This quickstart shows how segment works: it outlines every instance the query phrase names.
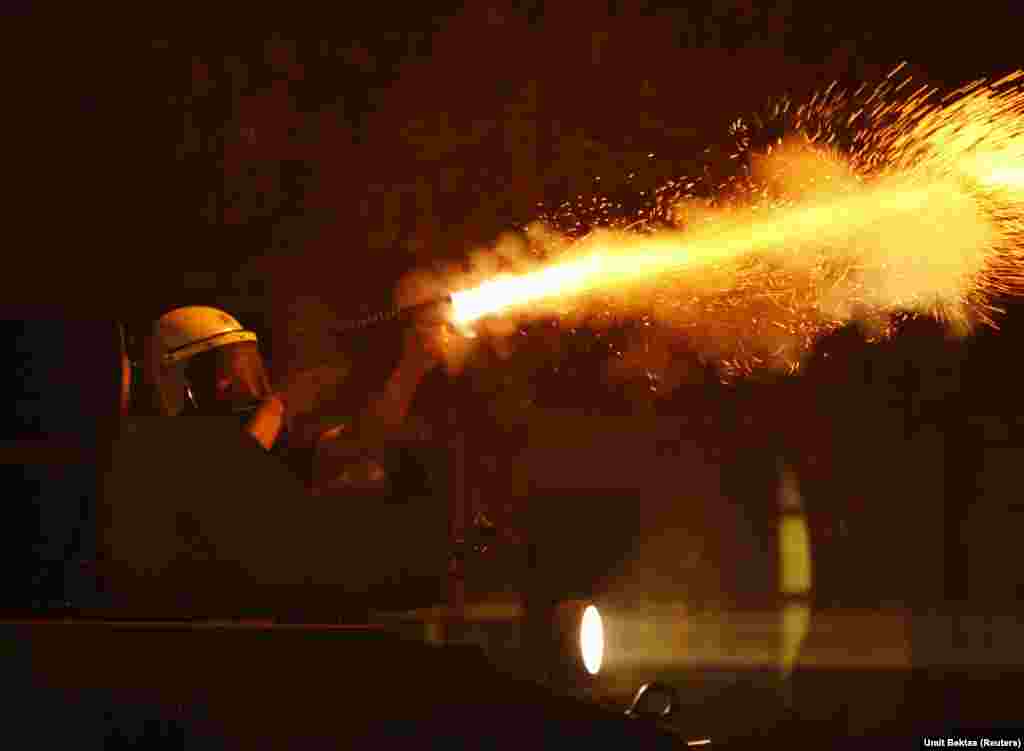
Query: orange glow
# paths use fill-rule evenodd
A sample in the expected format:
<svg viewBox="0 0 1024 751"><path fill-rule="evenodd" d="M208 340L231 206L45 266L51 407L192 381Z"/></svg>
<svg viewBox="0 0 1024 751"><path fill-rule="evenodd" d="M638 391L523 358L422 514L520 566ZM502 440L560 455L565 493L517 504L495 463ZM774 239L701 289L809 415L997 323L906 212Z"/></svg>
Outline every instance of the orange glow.
<svg viewBox="0 0 1024 751"><path fill-rule="evenodd" d="M932 315L965 332L974 322L993 323L989 301L993 294L1024 292L1024 70L992 83L977 82L941 100L934 89L911 90L893 74L871 93L844 94L831 88L802 107L777 106L775 114L786 113L789 135L764 153L751 153L751 173L701 200L687 193L668 203L667 226L648 233L606 228L575 240L536 224L518 246L505 240L494 251L474 253L472 274L455 274L438 284L452 293L452 322L465 333L481 329L506 339L524 319L557 316L570 324L585 317L591 325L623 316L651 319L684 331L690 345L735 373L768 364L795 370L818 335L863 314L883 322L890 313L904 311ZM735 122L732 133L745 133L743 121ZM849 134L844 149L836 146L840 136Z"/></svg>
<svg viewBox="0 0 1024 751"><path fill-rule="evenodd" d="M858 241L862 261L871 253L880 264L884 261L897 270L890 275L889 286L896 286L898 275L913 277L904 283L905 292L890 294L892 304L914 305L915 297L941 296L955 299L969 282L969 275L981 270L982 256L958 253L955 244L962 241L969 248L990 243L992 239L984 217L948 184L891 182L841 198L793 208L779 208L763 219L753 213L725 218L707 227L642 236L606 230L578 244L578 256L528 274L500 276L467 290L453 293L453 322L464 327L485 316L533 308L543 314L545 302L565 303L566 299L616 288L625 289L675 273L708 271L707 277L686 279L692 290L702 294L722 279L714 279L715 266L758 253L763 259L772 255L791 269L808 269L818 262L822 245L843 251L850 240ZM937 235L933 222L941 215L955 219L956 227L942 229L953 234L945 239ZM887 254L875 238L862 236L881 229L893 252ZM937 242L928 250L920 248L922 235ZM651 302L643 296L631 307L639 309ZM738 271L725 281L735 284L741 281Z"/></svg>

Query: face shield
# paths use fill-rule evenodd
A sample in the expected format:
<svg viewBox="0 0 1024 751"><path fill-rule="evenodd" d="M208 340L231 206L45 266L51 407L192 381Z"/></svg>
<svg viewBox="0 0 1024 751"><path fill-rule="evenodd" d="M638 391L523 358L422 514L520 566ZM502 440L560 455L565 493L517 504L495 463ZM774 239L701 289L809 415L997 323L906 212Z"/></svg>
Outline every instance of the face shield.
<svg viewBox="0 0 1024 751"><path fill-rule="evenodd" d="M195 410L201 414L218 415L248 414L271 394L271 388L257 343L253 341L243 341L229 344L201 353L189 359L185 369L188 399Z"/></svg>

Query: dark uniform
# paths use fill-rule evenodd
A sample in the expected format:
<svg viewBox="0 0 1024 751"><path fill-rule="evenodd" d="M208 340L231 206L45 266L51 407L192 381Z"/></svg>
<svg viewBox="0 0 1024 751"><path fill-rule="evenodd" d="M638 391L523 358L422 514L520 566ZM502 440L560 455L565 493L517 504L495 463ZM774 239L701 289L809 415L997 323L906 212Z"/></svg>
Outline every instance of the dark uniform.
<svg viewBox="0 0 1024 751"><path fill-rule="evenodd" d="M271 456L231 418L192 417L184 418L148 418L129 423L115 449L105 497L109 522L102 545L116 575L119 605L136 615L175 616L299 615L306 617L339 618L355 605L394 603L412 607L437 602L447 563L447 513L435 503L390 504L371 501L359 495L316 497L278 458ZM404 593L415 592L430 602L405 602Z"/></svg>

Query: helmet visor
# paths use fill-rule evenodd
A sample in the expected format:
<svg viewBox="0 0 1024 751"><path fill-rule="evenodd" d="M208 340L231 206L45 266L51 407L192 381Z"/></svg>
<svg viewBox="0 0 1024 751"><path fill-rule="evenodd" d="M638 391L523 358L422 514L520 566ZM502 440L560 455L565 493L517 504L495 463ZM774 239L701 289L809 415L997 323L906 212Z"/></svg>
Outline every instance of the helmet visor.
<svg viewBox="0 0 1024 751"><path fill-rule="evenodd" d="M202 412L210 414L229 414L247 409L271 395L271 389L257 342L245 341L228 344L192 357L186 368L186 375L196 407Z"/></svg>

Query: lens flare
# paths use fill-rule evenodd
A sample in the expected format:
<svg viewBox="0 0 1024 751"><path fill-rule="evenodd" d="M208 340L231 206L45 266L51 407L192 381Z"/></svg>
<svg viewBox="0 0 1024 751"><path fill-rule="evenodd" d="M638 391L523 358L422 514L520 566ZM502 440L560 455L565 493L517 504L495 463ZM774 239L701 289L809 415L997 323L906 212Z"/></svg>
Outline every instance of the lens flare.
<svg viewBox="0 0 1024 751"><path fill-rule="evenodd" d="M896 70L872 91L839 92L834 85L799 108L783 101L765 115L735 122L730 131L737 144L736 163L747 164L739 173L697 196L701 180L676 180L659 196L659 226L643 219L630 229L602 228L577 238L537 226L528 231L531 253L515 271L496 274L483 271L452 280L452 322L464 331L504 319L503 336L528 317L586 318L590 326L624 317L646 317L684 331L689 343L733 373L768 364L796 371L816 337L857 317L882 320L895 311L932 315L964 332L977 323L995 325L995 296L1024 292L1024 70L993 82L978 81L943 98L935 88L909 89ZM782 132L755 149L759 132Z"/></svg>
<svg viewBox="0 0 1024 751"><path fill-rule="evenodd" d="M579 644L584 665L588 673L592 675L597 675L602 667L605 645L603 623L598 610L595 605L588 605L584 611L581 619L579 635Z"/></svg>

